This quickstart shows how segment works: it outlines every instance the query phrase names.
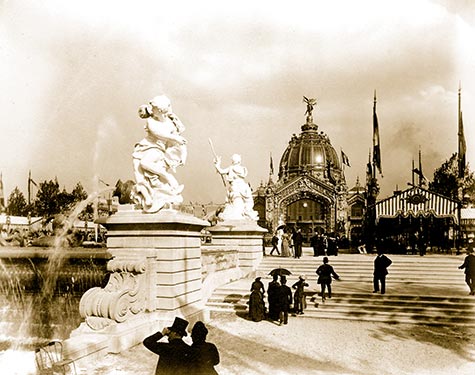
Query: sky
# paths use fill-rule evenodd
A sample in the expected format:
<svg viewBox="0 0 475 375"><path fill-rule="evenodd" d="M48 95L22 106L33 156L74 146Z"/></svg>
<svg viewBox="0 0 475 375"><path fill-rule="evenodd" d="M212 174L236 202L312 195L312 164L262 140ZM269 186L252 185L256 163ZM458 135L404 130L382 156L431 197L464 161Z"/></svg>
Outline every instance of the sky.
<svg viewBox="0 0 475 375"><path fill-rule="evenodd" d="M344 167L348 187L365 180L365 167L372 144L373 95L376 89L383 173L379 199L391 195L394 188L406 188L411 179L411 164L421 149L424 174L431 180L435 169L457 151L458 91L460 83L468 162L475 169L475 5L472 1L294 1L149 1L2 1L0 9L0 166L6 198L16 186L26 195L29 169L36 183L57 178L60 185L70 192L79 181L89 193L104 187L96 178L112 185L118 180L133 179L132 148L144 135L144 121L138 117L137 108L157 95L164 94L171 98L173 109L187 128L183 135L188 141L188 160L175 176L185 187L183 194L185 202L223 202L226 192L214 168L209 139L226 167L232 154L239 153L249 172L248 180L254 188L268 179L270 154L276 170L291 137L305 123L303 96L317 99L313 120L329 137L334 148L348 155L352 167Z"/></svg>

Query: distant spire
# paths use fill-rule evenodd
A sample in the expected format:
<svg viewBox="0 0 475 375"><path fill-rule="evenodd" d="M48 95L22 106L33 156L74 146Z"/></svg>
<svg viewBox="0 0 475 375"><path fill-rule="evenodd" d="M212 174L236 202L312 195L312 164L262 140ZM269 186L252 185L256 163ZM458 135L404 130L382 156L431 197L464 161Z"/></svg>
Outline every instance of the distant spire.
<svg viewBox="0 0 475 375"><path fill-rule="evenodd" d="M274 168L273 163L272 153L270 153L270 155L269 178L268 183L271 184L273 183Z"/></svg>
<svg viewBox="0 0 475 375"><path fill-rule="evenodd" d="M412 159L412 167L411 171L413 172L411 172L412 178L412 185L413 187L415 183L414 176L414 170L415 168L414 163L414 159Z"/></svg>

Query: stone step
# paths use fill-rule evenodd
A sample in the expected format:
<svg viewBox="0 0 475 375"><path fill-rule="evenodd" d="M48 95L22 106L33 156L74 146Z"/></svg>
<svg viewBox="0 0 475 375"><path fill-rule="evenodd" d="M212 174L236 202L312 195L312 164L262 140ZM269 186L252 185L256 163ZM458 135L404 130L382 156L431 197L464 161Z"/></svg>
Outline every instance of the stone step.
<svg viewBox="0 0 475 375"><path fill-rule="evenodd" d="M390 304L405 305L403 304L411 305L418 304L426 306L442 306L452 308L475 309L475 298L469 296L465 297L422 296L404 295L392 295L368 294L346 293L333 293L332 298L332 302L347 303L353 303L362 304L366 302L375 305L385 305ZM219 290L211 296L208 302L236 303L249 300L250 292L240 293L236 293L230 294L225 291ZM312 299L319 299L320 293L316 292L306 292L306 301L310 304Z"/></svg>
<svg viewBox="0 0 475 375"><path fill-rule="evenodd" d="M475 327L475 318L470 317L465 312L448 315L434 314L428 314L426 310L420 313L414 312L376 311L368 312L352 309L342 307L342 308L325 309L321 308L307 308L304 314L296 316L291 314L297 318L332 319L349 320L360 320L378 322L382 322L394 324L416 324L439 325L462 325L465 327ZM221 313L234 313L247 314L247 306L241 305L233 306L216 306L210 310L211 316L213 317Z"/></svg>
<svg viewBox="0 0 475 375"><path fill-rule="evenodd" d="M280 267L286 268L293 273L287 277L287 285L292 286L300 274L306 274L310 286L306 288L307 300L307 308L302 318L317 318L367 320L393 323L465 325L475 326L475 298L467 295L468 289L464 281L463 272L457 268L463 261L463 256L411 257L390 255L393 260L387 280L387 289L391 292L385 295L372 294L372 276L374 255L343 254L337 257L330 257L330 262L343 281L333 283L333 298L322 303L318 293L320 288L316 282L315 270L322 262L322 257L304 256L300 259L271 257L265 257L255 273L261 277L266 288L272 278L268 274L272 269ZM247 314L250 289L255 274L248 278L234 282L217 289L210 298L207 305L212 314L228 312Z"/></svg>
<svg viewBox="0 0 475 375"><path fill-rule="evenodd" d="M375 303L369 299L363 299L346 302L342 302L337 298L327 299L325 303L322 303L319 298L313 303L308 297L304 317L346 319L377 321L384 321L392 323L413 323L436 324L460 324L469 325L475 327L475 300L470 303L459 303L445 302L441 301L437 304L430 301L426 301L415 303L406 302L387 300L382 300ZM208 306L212 312L235 312L246 313L248 308L247 299L243 298L242 300L235 302L209 301Z"/></svg>

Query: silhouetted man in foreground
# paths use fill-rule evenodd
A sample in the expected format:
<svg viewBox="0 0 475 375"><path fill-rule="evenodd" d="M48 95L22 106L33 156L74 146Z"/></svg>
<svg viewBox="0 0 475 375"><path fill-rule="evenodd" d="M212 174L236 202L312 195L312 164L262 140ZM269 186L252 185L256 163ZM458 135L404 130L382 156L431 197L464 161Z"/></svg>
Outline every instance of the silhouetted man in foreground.
<svg viewBox="0 0 475 375"><path fill-rule="evenodd" d="M378 254L374 261L374 275L373 280L374 288L373 293L376 293L380 291L379 284L381 284L381 294L385 294L385 284L386 276L388 273L387 268L393 263L389 258L385 256L382 250L378 250Z"/></svg>
<svg viewBox="0 0 475 375"><path fill-rule="evenodd" d="M159 356L155 374L185 375L192 373L190 366L192 354L190 346L183 341L182 338L187 335L186 328L189 322L181 318L176 317L172 327L165 327L160 333L160 331L144 339L143 344L145 347ZM164 336L168 337L168 342L159 342Z"/></svg>

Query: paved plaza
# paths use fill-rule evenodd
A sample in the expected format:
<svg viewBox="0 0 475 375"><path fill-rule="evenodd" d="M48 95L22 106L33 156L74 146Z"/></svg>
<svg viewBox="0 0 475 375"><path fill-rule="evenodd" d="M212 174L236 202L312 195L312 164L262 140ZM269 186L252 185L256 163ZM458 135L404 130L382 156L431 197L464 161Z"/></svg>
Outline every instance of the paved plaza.
<svg viewBox="0 0 475 375"><path fill-rule="evenodd" d="M369 375L373 374L416 375L471 375L475 374L475 329L421 326L402 324L391 325L380 323L291 317L288 326L279 326L270 321L252 322L241 316L224 312L208 323L209 332L208 339L216 344L220 352L221 362L216 369L220 375L243 374L249 375L272 374L280 375L289 374L326 374ZM102 360L91 363L87 368L81 368L80 374L101 375L120 375L124 374L145 375L153 375L158 357L146 349L140 344L119 355L109 354Z"/></svg>
<svg viewBox="0 0 475 375"><path fill-rule="evenodd" d="M255 322L248 320L246 311L238 310L232 312L213 312L211 321L207 323L209 330L208 340L218 345L222 362L216 367L220 375L243 374L257 375L264 374L326 374L369 375L373 374L416 375L471 375L475 374L475 329L463 325L449 326L434 326L418 324L391 324L365 320L364 316L359 320L322 319L306 316L291 316L288 325L278 326L275 322L267 321ZM103 375L122 374L153 374L158 357L139 344L127 351L118 355L109 354L101 360L93 362L81 370L81 374ZM394 281L397 273L395 267L393 274L393 283L389 285L391 293L418 293L427 295L447 293L447 287L439 286L404 285ZM362 289L361 285L351 282L335 284L335 293L357 288ZM303 259L295 261L299 268L304 267L303 261L318 263L322 260L311 257L307 248ZM467 296L463 283L463 274L460 270L460 281L452 294ZM423 258L412 256L413 262L435 262L441 255L431 255ZM245 284L247 289L252 277L229 284ZM342 255L337 260L353 259L355 255ZM464 257L461 255L451 261L456 265ZM338 304L338 299L327 300L326 304ZM409 261L411 257L393 256L394 258ZM369 282L362 290L372 287ZM315 282L311 281L311 288L316 288Z"/></svg>

